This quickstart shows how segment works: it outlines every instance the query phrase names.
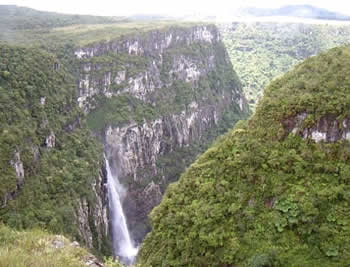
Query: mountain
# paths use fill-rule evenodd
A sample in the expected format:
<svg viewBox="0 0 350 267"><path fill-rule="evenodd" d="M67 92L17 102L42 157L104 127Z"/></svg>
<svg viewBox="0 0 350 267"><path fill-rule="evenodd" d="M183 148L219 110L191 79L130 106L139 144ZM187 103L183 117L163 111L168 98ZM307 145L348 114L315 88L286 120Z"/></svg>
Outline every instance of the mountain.
<svg viewBox="0 0 350 267"><path fill-rule="evenodd" d="M330 11L326 9L320 8L310 5L286 5L288 6L283 6L279 8L260 8L250 7L242 9L241 12L246 15L257 17L270 17L274 16L287 17L293 17L309 19L330 20L350 20L350 16L335 12Z"/></svg>
<svg viewBox="0 0 350 267"><path fill-rule="evenodd" d="M350 239L349 222L350 137L349 91L350 85L350 46L337 48L308 59L283 76L270 84L251 119L236 126L234 130L221 138L187 169L178 182L170 185L160 205L151 212L152 232L148 234L141 248L139 260L142 266L342 266L348 265Z"/></svg>
<svg viewBox="0 0 350 267"><path fill-rule="evenodd" d="M290 70L297 64L309 57L320 53L334 47L350 43L350 25L335 25L315 24L264 22L231 22L233 23L220 24L219 28L232 63L242 83L244 93L249 103L251 109L254 110L259 100L262 96L264 92L264 88L274 79L280 76Z"/></svg>

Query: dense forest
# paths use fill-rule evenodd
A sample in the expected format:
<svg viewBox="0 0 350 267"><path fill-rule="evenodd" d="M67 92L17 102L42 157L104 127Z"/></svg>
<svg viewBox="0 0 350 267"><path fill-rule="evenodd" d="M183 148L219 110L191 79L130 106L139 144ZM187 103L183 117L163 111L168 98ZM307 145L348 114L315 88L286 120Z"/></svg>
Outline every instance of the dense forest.
<svg viewBox="0 0 350 267"><path fill-rule="evenodd" d="M224 41L231 59L232 63L236 70L243 85L243 89L251 107L254 110L259 100L263 96L264 88L275 78L280 76L290 70L297 64L309 57L334 47L350 43L350 26L344 25L311 24L293 23L260 22L236 22L228 24L221 24L220 27Z"/></svg>

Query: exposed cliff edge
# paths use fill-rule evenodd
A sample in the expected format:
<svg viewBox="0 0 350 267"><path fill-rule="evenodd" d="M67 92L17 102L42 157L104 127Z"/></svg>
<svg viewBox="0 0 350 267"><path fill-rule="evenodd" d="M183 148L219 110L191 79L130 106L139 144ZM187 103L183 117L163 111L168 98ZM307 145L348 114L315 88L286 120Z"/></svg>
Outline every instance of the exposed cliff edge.
<svg viewBox="0 0 350 267"><path fill-rule="evenodd" d="M349 140L350 84L350 46L338 48L308 59L279 79L270 84L255 113L248 121L239 125L210 148L194 163L187 169L178 182L169 186L161 203L151 212L152 230L146 237L139 253L139 261L142 266L326 266L343 266L348 264L350 240L349 222L350 180L350 144Z"/></svg>
<svg viewBox="0 0 350 267"><path fill-rule="evenodd" d="M148 229L147 216L153 207L160 202L162 194L169 182L177 180L182 171L207 147L214 138L232 126L240 119L246 118L249 112L238 78L234 72L216 27L212 25L191 25L187 26L173 26L140 34L126 36L114 41L89 45L74 51L80 65L78 102L88 115L88 123L103 142L109 158L113 159L113 167L118 173L119 179L129 189L124 203L125 209L133 236L140 242Z"/></svg>

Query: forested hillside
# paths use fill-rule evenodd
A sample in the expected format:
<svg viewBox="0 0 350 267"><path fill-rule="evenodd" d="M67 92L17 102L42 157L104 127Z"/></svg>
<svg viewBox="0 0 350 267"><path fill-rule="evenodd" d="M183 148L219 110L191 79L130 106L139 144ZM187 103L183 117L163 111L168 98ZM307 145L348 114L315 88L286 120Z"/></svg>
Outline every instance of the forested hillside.
<svg viewBox="0 0 350 267"><path fill-rule="evenodd" d="M350 240L349 220L350 138L350 62L350 46L333 49L324 54L308 59L293 70L270 84L253 117L247 123L242 123L225 136L220 139L185 172L179 181L169 187L161 204L153 210L151 215L153 230L146 238L142 246L139 259L143 266L328 266L347 266L349 262Z"/></svg>
<svg viewBox="0 0 350 267"><path fill-rule="evenodd" d="M255 109L257 103L262 96L264 89L273 79L278 77L290 70L298 63L311 56L336 46L346 44L350 42L350 26L314 24L263 22L235 22L231 24L223 24L220 27L224 42L226 46L232 62L242 82L245 95L249 102L251 108Z"/></svg>
<svg viewBox="0 0 350 267"><path fill-rule="evenodd" d="M82 202L89 206L92 214L95 209L96 194L92 187L100 188L100 184L96 184L96 180L100 175L101 161L98 160L102 152L102 148L91 136L85 125L84 119L75 99L76 94L73 78L59 61L56 56L35 48L27 48L2 45L0 49L1 53L0 74L0 124L1 184L0 191L2 206L0 211L1 221L13 227L22 228L44 227L50 231L69 234L80 240L89 235L89 230L80 228L77 224ZM95 228L93 240L83 240L98 247L106 244L101 229L95 229L104 225L95 226L94 219L86 223Z"/></svg>

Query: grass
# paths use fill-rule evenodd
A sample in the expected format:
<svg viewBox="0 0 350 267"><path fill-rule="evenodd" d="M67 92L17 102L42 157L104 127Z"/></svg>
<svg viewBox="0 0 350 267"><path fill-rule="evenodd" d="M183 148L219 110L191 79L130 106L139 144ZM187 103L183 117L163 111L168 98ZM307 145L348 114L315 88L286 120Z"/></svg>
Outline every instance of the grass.
<svg viewBox="0 0 350 267"><path fill-rule="evenodd" d="M17 43L37 45L58 44L63 44L68 42L72 42L79 46L84 46L98 42L114 40L126 35L141 34L153 30L166 30L171 27L175 26L188 27L200 24L199 23L191 22L167 21L138 22L132 21L124 21L126 20L114 23L98 24L78 24L62 27L19 30L5 30L0 33L0 40L9 43Z"/></svg>
<svg viewBox="0 0 350 267"><path fill-rule="evenodd" d="M3 225L0 225L0 266L5 267L30 267L34 266L39 267L80 267L85 266L83 259L88 256L88 252L83 248L72 246L70 241L64 237L59 235L52 235L41 230L21 231L17 231Z"/></svg>

